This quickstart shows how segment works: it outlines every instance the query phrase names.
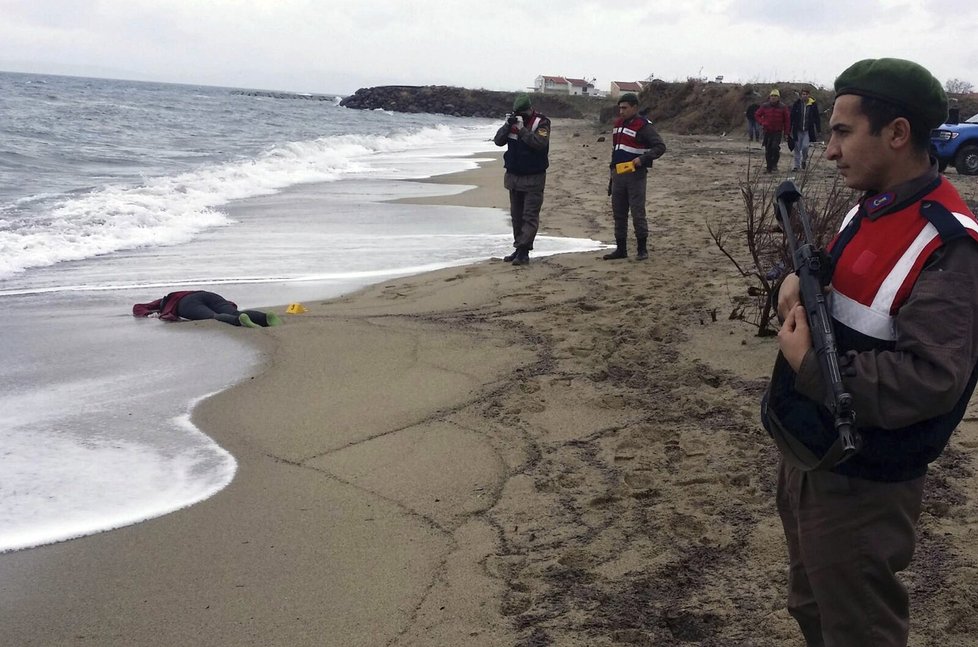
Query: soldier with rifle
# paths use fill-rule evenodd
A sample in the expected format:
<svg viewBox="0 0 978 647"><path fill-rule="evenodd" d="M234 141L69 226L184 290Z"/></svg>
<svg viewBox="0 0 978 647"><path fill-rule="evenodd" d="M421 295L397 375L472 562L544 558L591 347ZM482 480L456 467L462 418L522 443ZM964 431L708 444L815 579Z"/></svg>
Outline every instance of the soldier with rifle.
<svg viewBox="0 0 978 647"><path fill-rule="evenodd" d="M789 566L788 610L797 621L809 646L864 647L905 647L909 631L909 595L897 575L911 563L927 465L940 455L963 415L978 379L978 221L952 185L938 171L936 161L928 156L929 131L945 120L948 101L939 81L924 68L907 60L886 58L858 61L835 79L836 96L826 157L835 163L847 186L865 192L824 253L812 248L801 196L791 183L778 190L778 214L790 239L803 233L801 242L789 241L797 273L787 275L777 292L780 352L762 407L762 421L782 452L776 501L788 546ZM802 223L798 231L790 226L792 214Z"/></svg>

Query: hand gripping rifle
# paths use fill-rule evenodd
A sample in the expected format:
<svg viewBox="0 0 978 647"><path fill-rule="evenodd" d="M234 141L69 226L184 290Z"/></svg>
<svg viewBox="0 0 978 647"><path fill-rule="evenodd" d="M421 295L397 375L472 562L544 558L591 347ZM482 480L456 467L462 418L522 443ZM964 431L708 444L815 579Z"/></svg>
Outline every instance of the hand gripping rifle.
<svg viewBox="0 0 978 647"><path fill-rule="evenodd" d="M813 348L816 352L823 380L826 386L825 405L833 415L841 446L841 456L836 464L843 462L857 451L859 440L855 427L855 414L852 408L852 395L846 391L840 372L837 348L831 318L827 310L824 289L830 283L832 274L832 260L825 252L814 246L810 220L801 203L801 194L794 182L786 181L780 184L776 192L776 216L783 229L794 268L800 280L800 292L811 332ZM790 208L795 204L797 215L802 227L803 239L799 242L792 228Z"/></svg>

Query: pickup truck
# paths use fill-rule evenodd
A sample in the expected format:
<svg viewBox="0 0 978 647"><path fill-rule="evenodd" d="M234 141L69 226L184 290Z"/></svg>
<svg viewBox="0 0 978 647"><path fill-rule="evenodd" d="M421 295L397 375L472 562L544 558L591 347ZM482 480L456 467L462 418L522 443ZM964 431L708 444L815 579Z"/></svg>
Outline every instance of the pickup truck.
<svg viewBox="0 0 978 647"><path fill-rule="evenodd" d="M978 175L978 113L964 122L951 124L946 123L931 131L932 152L938 160L940 171L944 171L948 165L952 164L961 175Z"/></svg>

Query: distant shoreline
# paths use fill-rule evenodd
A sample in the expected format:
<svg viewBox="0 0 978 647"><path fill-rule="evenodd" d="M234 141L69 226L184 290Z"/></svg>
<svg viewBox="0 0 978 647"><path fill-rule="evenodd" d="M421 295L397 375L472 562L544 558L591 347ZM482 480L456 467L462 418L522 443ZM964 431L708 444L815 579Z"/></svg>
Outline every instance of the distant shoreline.
<svg viewBox="0 0 978 647"><path fill-rule="evenodd" d="M232 90L229 94L236 95L282 99L293 99L323 101L334 101L342 95L306 93L286 92L254 90Z"/></svg>

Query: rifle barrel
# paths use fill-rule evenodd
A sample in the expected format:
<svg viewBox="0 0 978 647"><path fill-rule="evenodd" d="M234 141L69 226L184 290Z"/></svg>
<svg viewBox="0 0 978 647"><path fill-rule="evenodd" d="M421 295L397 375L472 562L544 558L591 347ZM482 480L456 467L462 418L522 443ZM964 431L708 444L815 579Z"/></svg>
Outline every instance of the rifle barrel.
<svg viewBox="0 0 978 647"><path fill-rule="evenodd" d="M832 321L827 308L822 279L826 276L821 263L826 256L816 249L809 218L800 203L801 194L794 182L786 181L779 186L776 193L776 216L782 226L794 268L799 277L799 286L812 336L812 344L818 358L820 370L826 387L825 404L833 414L835 427L843 448L841 463L858 450L859 437L855 425L855 414L852 408L852 395L845 390L838 361L838 354ZM797 212L803 235L801 242L796 238L792 224L790 206L798 202Z"/></svg>

